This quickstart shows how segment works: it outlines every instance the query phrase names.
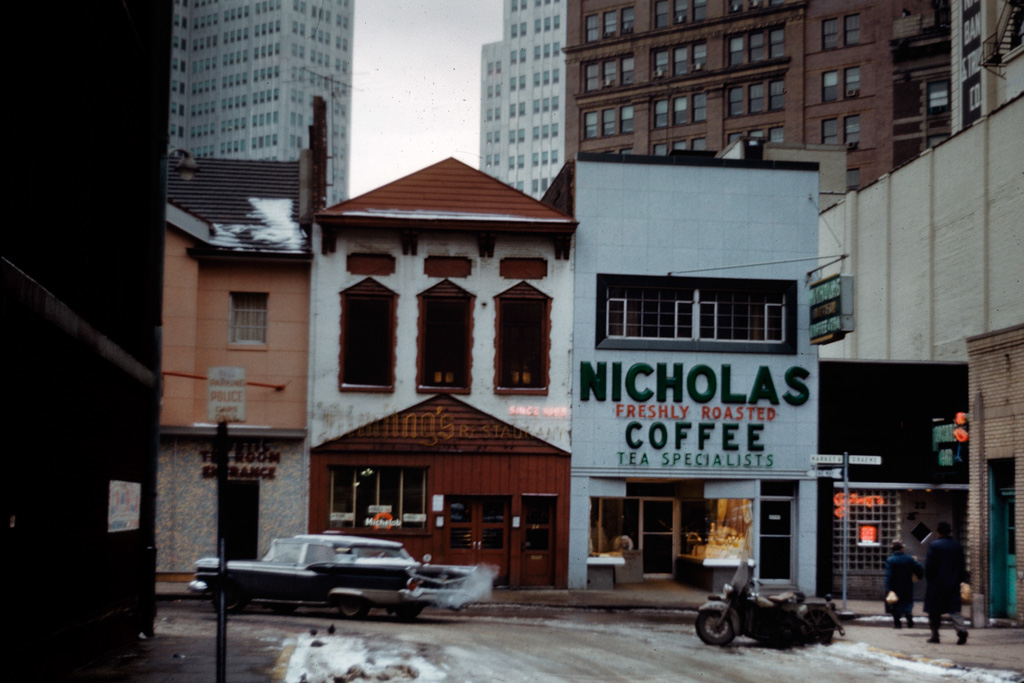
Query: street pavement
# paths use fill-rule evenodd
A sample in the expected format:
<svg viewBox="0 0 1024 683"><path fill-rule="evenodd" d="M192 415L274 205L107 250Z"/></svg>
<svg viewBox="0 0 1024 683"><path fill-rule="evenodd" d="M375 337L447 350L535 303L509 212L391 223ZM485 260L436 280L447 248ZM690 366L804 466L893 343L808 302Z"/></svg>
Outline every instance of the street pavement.
<svg viewBox="0 0 1024 683"><path fill-rule="evenodd" d="M950 668L989 669L1020 672L1024 681L1024 630L1006 623L987 628L971 628L968 643L957 647L955 634L949 622L944 625L941 644L926 643L929 633L925 615L917 614L914 629L893 630L891 619L883 613L881 602L849 600L844 611L841 601L836 601L847 635L838 640L864 643L871 649L896 657ZM151 681L155 683L208 680L215 667L215 646L210 634L178 632L161 624L159 604L155 636L106 654L71 675L66 681ZM708 596L704 591L666 580L634 585L621 585L611 591L583 590L495 590L489 603L474 606L473 610L528 608L597 610L678 610L693 613ZM231 638L229 663L231 683L283 680L288 655L266 646L266 639L259 629L235 629L229 624ZM197 600L185 590L185 584L157 583L159 601Z"/></svg>

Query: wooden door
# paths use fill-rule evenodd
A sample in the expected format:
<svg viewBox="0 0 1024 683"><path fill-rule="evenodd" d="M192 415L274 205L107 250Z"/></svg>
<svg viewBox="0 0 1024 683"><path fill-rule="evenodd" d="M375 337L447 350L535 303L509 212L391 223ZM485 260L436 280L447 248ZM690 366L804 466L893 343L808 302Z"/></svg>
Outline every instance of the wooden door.
<svg viewBox="0 0 1024 683"><path fill-rule="evenodd" d="M555 529L554 523L555 497L523 497L523 541L520 559L520 581L523 586L554 586L554 551Z"/></svg>
<svg viewBox="0 0 1024 683"><path fill-rule="evenodd" d="M448 562L452 564L467 565L485 564L495 567L499 573L494 582L501 585L507 584L509 576L509 551L508 544L509 532L508 511L509 507L507 499L498 498L451 497L448 502L447 516L448 536Z"/></svg>

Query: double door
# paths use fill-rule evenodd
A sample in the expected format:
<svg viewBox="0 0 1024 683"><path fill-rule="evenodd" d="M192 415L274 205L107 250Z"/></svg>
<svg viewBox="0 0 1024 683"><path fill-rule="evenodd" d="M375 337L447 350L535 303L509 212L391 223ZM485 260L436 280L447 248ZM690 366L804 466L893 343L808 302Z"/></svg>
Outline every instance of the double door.
<svg viewBox="0 0 1024 683"><path fill-rule="evenodd" d="M446 524L448 531L448 561L452 564L467 565L486 564L497 568L498 574L495 580L497 584L507 584L509 576L509 505L507 499L486 497L453 497L448 499Z"/></svg>

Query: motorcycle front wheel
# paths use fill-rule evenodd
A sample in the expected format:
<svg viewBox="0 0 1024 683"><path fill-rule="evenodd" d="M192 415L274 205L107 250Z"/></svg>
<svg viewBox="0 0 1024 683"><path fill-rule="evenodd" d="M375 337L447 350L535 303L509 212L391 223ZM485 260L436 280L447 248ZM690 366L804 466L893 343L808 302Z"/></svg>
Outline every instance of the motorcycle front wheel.
<svg viewBox="0 0 1024 683"><path fill-rule="evenodd" d="M699 613L696 622L697 634L702 641L707 644L725 646L735 638L735 634L731 618L723 618L723 610L704 610Z"/></svg>

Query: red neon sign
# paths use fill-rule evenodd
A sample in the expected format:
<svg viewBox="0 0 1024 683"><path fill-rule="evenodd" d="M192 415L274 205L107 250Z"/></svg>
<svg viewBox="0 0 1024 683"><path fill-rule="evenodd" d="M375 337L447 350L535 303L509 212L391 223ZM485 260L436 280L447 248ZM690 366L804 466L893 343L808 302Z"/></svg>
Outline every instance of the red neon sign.
<svg viewBox="0 0 1024 683"><path fill-rule="evenodd" d="M850 497L849 504L863 506L871 508L877 505L885 505L885 499L879 495L859 495L851 492ZM835 493L833 500L836 507L834 514L837 518L841 518L845 516L846 512L845 497L843 493Z"/></svg>

